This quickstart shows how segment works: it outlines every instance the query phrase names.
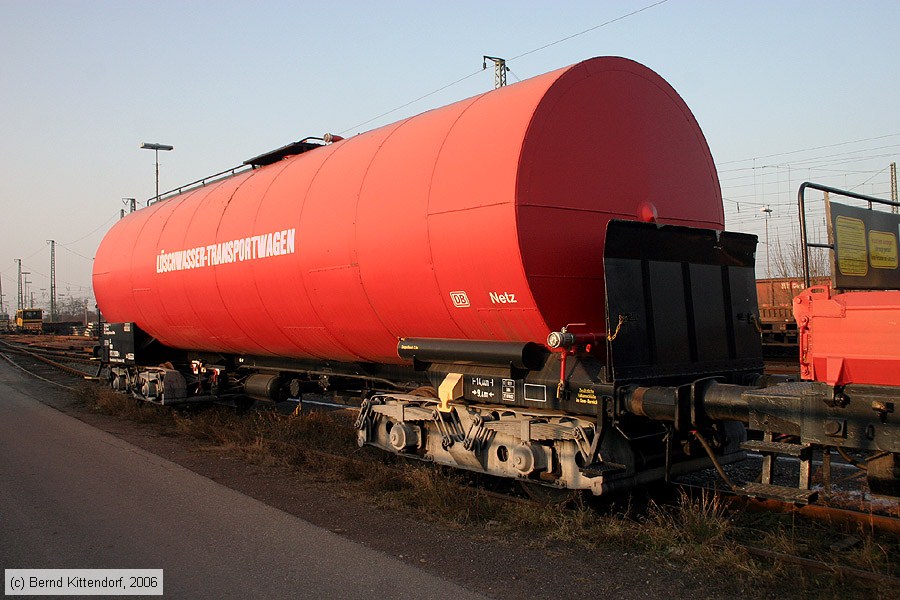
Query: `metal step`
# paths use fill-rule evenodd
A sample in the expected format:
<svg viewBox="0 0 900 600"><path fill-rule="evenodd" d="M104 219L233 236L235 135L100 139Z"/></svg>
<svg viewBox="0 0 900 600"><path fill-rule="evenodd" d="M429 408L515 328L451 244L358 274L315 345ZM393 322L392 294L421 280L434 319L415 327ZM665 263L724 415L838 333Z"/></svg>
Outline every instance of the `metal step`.
<svg viewBox="0 0 900 600"><path fill-rule="evenodd" d="M622 473L626 471L626 466L622 464L606 462L595 464L582 468L581 471L586 477L595 477Z"/></svg>
<svg viewBox="0 0 900 600"><path fill-rule="evenodd" d="M786 487L768 484L756 483L746 483L737 490L741 494L756 498L764 498L802 505L811 503L816 501L818 495L817 491Z"/></svg>
<svg viewBox="0 0 900 600"><path fill-rule="evenodd" d="M741 443L741 449L756 451L762 453L770 453L801 457L808 454L811 448L811 445L806 445L760 440L749 440Z"/></svg>

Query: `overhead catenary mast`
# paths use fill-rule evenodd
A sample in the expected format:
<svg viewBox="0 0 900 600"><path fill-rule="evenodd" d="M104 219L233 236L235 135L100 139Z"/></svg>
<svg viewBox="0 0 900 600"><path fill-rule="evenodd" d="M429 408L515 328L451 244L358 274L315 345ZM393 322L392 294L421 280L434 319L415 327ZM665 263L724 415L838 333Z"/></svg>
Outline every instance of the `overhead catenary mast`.
<svg viewBox="0 0 900 600"><path fill-rule="evenodd" d="M891 193L891 200L894 202L898 202L898 191L896 162L892 162L890 165ZM897 206L892 206L891 210L893 213L897 213Z"/></svg>
<svg viewBox="0 0 900 600"><path fill-rule="evenodd" d="M21 271L22 279L22 285L23 289L22 294L22 309L28 308L26 304L28 300L28 284L33 282L28 280L27 276L31 274L31 272Z"/></svg>
<svg viewBox="0 0 900 600"><path fill-rule="evenodd" d="M17 299L17 310L23 309L23 298L22 275L22 259L13 259L17 262L18 268L18 273L17 280L18 284Z"/></svg>
<svg viewBox="0 0 900 600"><path fill-rule="evenodd" d="M57 322L56 299L56 276L55 253L55 240L47 240L51 247L50 258L50 318L51 322Z"/></svg>
<svg viewBox="0 0 900 600"><path fill-rule="evenodd" d="M499 88L507 85L507 79L506 74L509 69L506 65L506 59L484 55L483 58L483 69L487 69L487 61L489 60L494 63L495 70L494 87Z"/></svg>

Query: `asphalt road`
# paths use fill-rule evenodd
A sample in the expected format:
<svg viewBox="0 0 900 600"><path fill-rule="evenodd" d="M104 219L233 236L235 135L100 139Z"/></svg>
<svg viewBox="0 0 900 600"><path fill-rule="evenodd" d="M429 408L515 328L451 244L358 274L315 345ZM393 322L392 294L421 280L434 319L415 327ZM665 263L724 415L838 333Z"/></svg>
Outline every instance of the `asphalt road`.
<svg viewBox="0 0 900 600"><path fill-rule="evenodd" d="M164 569L165 598L453 598L457 600L482 597L473 592L269 506L132 445L41 403L36 397L47 385L35 383L0 359L0 568L75 568Z"/></svg>

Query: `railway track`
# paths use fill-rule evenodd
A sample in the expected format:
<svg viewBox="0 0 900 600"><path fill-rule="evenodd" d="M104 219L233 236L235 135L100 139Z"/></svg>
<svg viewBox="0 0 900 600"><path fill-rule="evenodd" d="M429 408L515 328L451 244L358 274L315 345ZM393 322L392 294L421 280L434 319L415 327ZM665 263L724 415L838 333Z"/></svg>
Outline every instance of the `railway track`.
<svg viewBox="0 0 900 600"><path fill-rule="evenodd" d="M99 362L85 355L83 351L73 350L66 352L59 349L49 349L39 344L22 342L15 340L0 339L0 357L20 370L24 371L35 377L58 387L74 390L79 380L91 379L97 376Z"/></svg>
<svg viewBox="0 0 900 600"><path fill-rule="evenodd" d="M796 376L799 380L799 361L795 358L792 359L784 357L784 358L770 360L766 360L765 365L765 370L766 374Z"/></svg>
<svg viewBox="0 0 900 600"><path fill-rule="evenodd" d="M53 384L71 388L78 380L95 379L98 362L91 357L85 357L92 343L69 344L65 341L35 339L31 336L20 336L14 340L0 340L0 351L8 361L38 377ZM900 533L900 520L892 515L891 510L900 517L900 506L890 506L881 509L853 510L845 506L835 507L824 507L819 504L802 507L772 500L745 500L751 505L781 512L796 512L805 516L841 522L857 521L864 524ZM332 402L324 397L304 397L303 401L286 402L279 405L263 403L260 410L277 412L283 414L297 413L303 407L327 411L335 410L358 411L357 406ZM691 481L678 483L685 489L705 489L728 495L728 491L716 486L716 478L711 472L704 475L706 482L699 485ZM797 365L789 361L767 362L766 371L773 373L791 372ZM848 469L852 473L856 472L850 466L836 456L831 463L833 467ZM741 479L740 466L731 466L727 468L732 475L737 471L736 479ZM788 465L787 472L782 472L782 476L789 479L794 476L792 470L796 465ZM861 496L865 491L857 488L844 490ZM12 353L19 357L15 362L9 357ZM789 460L781 460L782 469ZM760 457L751 455L754 460Z"/></svg>
<svg viewBox="0 0 900 600"><path fill-rule="evenodd" d="M62 349L42 344L0 340L0 358L22 371L50 385L74 391L79 382L95 379L96 362L85 357L83 349ZM690 496L714 492L734 510L755 510L789 513L833 524L853 524L900 536L900 518L873 510L858 510L818 504L801 506L770 500L756 500L736 496L713 485L697 485L689 483L676 483L677 487ZM891 576L745 544L734 544L751 556L775 562L789 563L808 569L831 573L843 577L862 579L893 585L900 585L900 579ZM483 496L505 503L542 507L548 503L563 504L575 498L574 494L537 494L511 488L498 491L495 484L476 475L465 485L460 485L461 494L475 487ZM371 459L342 455L329 452L317 452L321 459L354 466L363 469L371 465ZM333 403L326 400L304 400L302 405L309 408L325 410L355 410L352 406ZM381 464L381 468L393 469L400 474L401 467ZM302 404L297 403L295 409L286 412L297 413ZM900 505L890 509L900 516ZM285 416L283 408L277 412Z"/></svg>

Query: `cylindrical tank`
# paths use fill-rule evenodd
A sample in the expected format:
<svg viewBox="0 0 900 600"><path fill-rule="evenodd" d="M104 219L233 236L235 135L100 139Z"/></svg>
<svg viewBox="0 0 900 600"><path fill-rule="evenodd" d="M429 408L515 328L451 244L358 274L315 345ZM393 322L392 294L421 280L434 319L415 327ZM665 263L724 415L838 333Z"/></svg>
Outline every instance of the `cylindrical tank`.
<svg viewBox="0 0 900 600"><path fill-rule="evenodd" d="M489 92L190 191L128 215L111 229L96 252L93 279L98 304L109 321L132 321L163 343L177 348L348 361L398 362L397 339L405 337L544 342L549 332L570 323L584 323L583 331L604 332L603 247L607 221L657 217L659 222L722 229L723 211L717 175L705 138L686 104L660 76L642 65L623 58L600 57Z"/></svg>

